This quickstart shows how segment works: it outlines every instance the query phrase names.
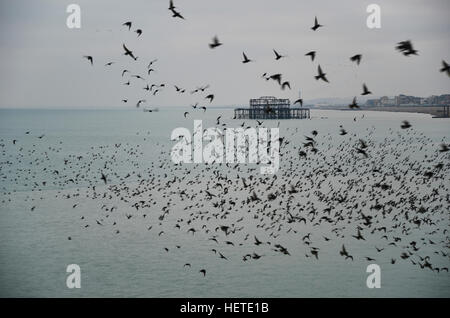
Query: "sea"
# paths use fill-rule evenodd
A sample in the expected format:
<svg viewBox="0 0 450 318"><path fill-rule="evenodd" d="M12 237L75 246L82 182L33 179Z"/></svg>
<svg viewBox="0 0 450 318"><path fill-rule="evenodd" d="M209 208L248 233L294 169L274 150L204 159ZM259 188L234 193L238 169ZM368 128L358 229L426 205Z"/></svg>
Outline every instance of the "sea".
<svg viewBox="0 0 450 318"><path fill-rule="evenodd" d="M371 155L373 160L399 160L398 168L418 174L418 167L431 167L438 162L427 162L428 156L440 156L443 167L442 178L431 181L431 185L409 187L419 197L435 186L440 189L439 196L441 208L437 210L433 226L410 230L395 247L387 245L387 241L364 230L365 241L354 239L356 232L349 219L346 237L335 237L328 226L314 226L309 222L284 225L277 238L255 225L251 205L239 204L230 209L226 219L197 219L192 224L198 231L193 235L185 221L197 212L208 214L212 207L199 205L198 197L180 202L179 192L183 189L203 189L210 177L204 164L186 164L174 173L170 151L175 142L170 138L174 128L183 127L193 132L194 119L203 120L203 127L260 127L256 120L233 120L233 108L209 108L205 111L188 107L160 107L158 112L144 112L139 109L0 109L0 297L357 297L450 297L450 274L441 268L449 268L449 152L439 154L440 144L450 142L450 122L448 118L433 118L427 114L311 109L311 119L295 120L263 120L263 127L280 127L280 136L299 144L315 130L323 141L322 152L332 154L353 150L343 147L345 138L363 139L378 150ZM152 194L150 206L138 211L132 205L111 194L137 187L140 182L145 182ZM412 240L418 242L421 250L440 271L420 267L421 260L415 255L403 260L400 256ZM369 183L371 177L362 159L355 162L353 180ZM67 266L76 263L80 269L80 288L69 288ZM380 269L380 288L369 288L367 267L376 263ZM313 166L326 171L339 161L339 156L329 157L327 162L316 159L308 153ZM260 179L259 169L254 169L246 174L230 173L226 177L233 182L240 182L241 177ZM299 157L286 155L281 157L279 174L284 174ZM312 244L320 250L317 260L312 254L302 238L310 232ZM217 227L225 224L239 228L237 233L224 236ZM388 156L396 149L402 148L410 161ZM355 260L351 261L338 254L343 244ZM287 247L290 255L285 255L274 249L275 242ZM263 257L244 261L242 256L256 252ZM210 201L221 200L221 188L210 189L217 197ZM389 194L386 201L405 194L398 184L400 194ZM102 171L107 171L107 186L100 178ZM264 242L261 246L254 246L254 235ZM174 226L181 218L185 226L181 230ZM151 183L156 179L168 181L159 184L153 188ZM402 121L409 121L411 128L401 129ZM279 205L279 213L284 213L283 204L274 201L273 206ZM248 195L242 192L234 195L245 201ZM299 204L306 204L307 199L298 195ZM161 219L164 205L170 213ZM414 151L407 153L408 149L421 150L421 157ZM220 258L213 249L221 252L227 259ZM222 244L225 240L233 241L236 245ZM339 135L342 128L349 133L345 136ZM362 192L360 202L368 200ZM219 242L210 240L215 234ZM333 181L331 170L327 179ZM200 230L203 225L211 232ZM324 242L323 236L333 239ZM375 247L385 250L378 253Z"/></svg>

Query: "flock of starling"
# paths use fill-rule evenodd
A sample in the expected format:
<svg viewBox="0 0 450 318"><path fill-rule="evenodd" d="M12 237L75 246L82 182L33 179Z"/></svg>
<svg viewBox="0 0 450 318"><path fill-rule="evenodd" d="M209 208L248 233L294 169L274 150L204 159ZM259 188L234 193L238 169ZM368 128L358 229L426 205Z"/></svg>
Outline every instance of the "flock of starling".
<svg viewBox="0 0 450 318"><path fill-rule="evenodd" d="M66 200L67 209L82 209L83 214L72 221L84 231L109 231L120 240L121 228L129 229L130 222L140 225L144 224L150 240L163 240L164 253L173 253L184 248L184 242L190 238L204 242L196 247L210 250L210 255L226 261L255 262L272 256L307 258L317 261L322 260L321 251L329 244L340 245L335 255L340 255L347 261L408 262L418 267L436 272L447 271L450 243L448 231L448 215L450 199L449 182L449 147L444 138L439 142L434 141L405 121L396 129L390 128L383 140L377 140L377 128L372 126L359 133L354 132L365 119L361 116L352 126L336 128L335 133L325 133L315 130L305 136L296 128L287 128L280 141L280 171L275 175L260 175L258 166L240 164L176 165L170 161L170 146L153 141L149 131L136 143L117 143L94 146L82 153L61 155L67 152L63 139L55 145L46 143L46 137L27 132L22 139L0 140L1 178L5 182L17 187L28 186L35 195L26 195L25 204L29 204L30 213L40 213L39 202L45 199L41 191L56 189L55 199ZM186 270L195 264L205 276L208 269L202 266L202 259L187 259L183 266ZM3 188L2 204L8 204L16 190ZM352 246L358 242L366 243L365 254L357 255ZM150 146L156 157L149 164L144 150ZM99 208L88 213L83 206L90 200ZM76 235L69 235L68 240L79 239Z"/></svg>
<svg viewBox="0 0 450 318"><path fill-rule="evenodd" d="M414 49L412 42L408 40L398 42L395 48L405 56L418 55L418 50ZM282 90L291 89L291 85L289 81L282 81L282 74L279 73L270 75L265 72L261 77L267 80L273 80L278 83ZM166 87L166 83L152 83L154 84L144 86L143 89L155 95L159 93ZM172 14L173 18L185 19L177 9L172 0L170 0L168 8ZM317 67L317 74L313 78L329 83L327 75L319 64ZM223 45L216 34L208 45L210 49L215 49ZM130 56L135 62L139 58L123 43L124 56ZM450 65L443 59L440 71L450 76ZM362 58L362 54L358 53L350 57L350 61L360 65ZM149 64L145 71L149 77L155 70L152 66L158 59L154 59ZM314 19L314 24L310 29L315 31L324 26L319 23L317 16ZM242 51L242 63L245 64L255 61L248 57L246 53ZM275 60L279 61L287 56L280 54L277 50L273 49ZM310 51L304 55L310 57L312 62L315 60L317 51ZM131 32L133 24L132 20L121 24ZM348 107L356 110L359 106L356 101L356 96ZM362 96L372 94L364 82ZM177 93L183 94L187 90L176 85L173 85ZM94 59L92 55L83 55L93 67ZM145 75L130 75L130 76L143 81L146 81ZM136 103L136 107L139 107L148 100L145 97ZM139 28L134 31L138 37L142 35L143 31ZM214 98L214 94L210 94L204 97L211 102ZM126 69L122 69L122 77L130 71ZM115 62L109 61L104 66L112 66ZM299 103L301 107L304 100L300 99L293 104ZM191 90L191 94L199 92L199 88ZM128 103L128 97L121 100L124 103ZM124 85L132 85L129 79ZM206 106L201 107L206 111Z"/></svg>
<svg viewBox="0 0 450 318"><path fill-rule="evenodd" d="M201 247L210 250L210 256L226 261L258 262L269 256L308 258L316 262L322 260L321 249L333 241L341 247L334 252L348 262L357 260L386 262L387 250L398 256L387 260L392 264L403 262L434 272L448 272L448 267L435 264L448 263L450 242L448 233L449 189L449 147L444 138L437 144L405 120L396 130L391 128L383 140L376 140L377 127L372 126L357 136L352 126L336 128L336 133L322 133L318 128L306 136L299 133L297 128L288 128L280 141L280 171L275 175L260 175L256 166L236 164L175 165L170 159L170 149L165 145L154 143L155 160L144 167L144 144L116 143L93 147L83 154L67 155L56 165L54 160L60 156L64 142L43 148L44 135L38 137L29 132L22 138L37 138L30 146L23 145L20 138L12 140L0 139L0 178L13 184L30 186L33 192L43 191L49 187L58 188L57 198L67 200L69 209L79 209L87 199L97 203L98 210L77 220L77 225L91 232L98 227L107 228L120 239L121 226L127 222L145 223L150 238L164 240L174 231L179 231L186 241L193 237L205 241ZM130 73L128 69L121 69L121 77L127 77L125 85L131 85L131 80L141 84L144 90L155 95L167 88L167 83L146 83L146 77L152 76L157 58L148 63L146 75ZM282 90L292 87L280 74L263 73L262 79L276 82ZM187 270L195 265L200 275L206 277L209 270L203 266L201 259L188 259L181 267ZM401 41L395 48L406 56L419 54L410 41ZM209 84L191 89L190 94L204 93L204 99L211 103L215 97L209 90ZM353 242L366 242L366 253L357 256L352 248ZM171 0L168 8L173 18L186 20ZM123 54L135 61L140 57L124 43ZM184 247L182 241L164 248L165 253L173 253ZM39 199L29 197L31 213L39 213ZM315 80L330 81L319 64ZM216 35L208 47L215 50L223 45ZM2 204L7 202L14 191L3 189ZM356 54L349 59L358 65L362 62L362 54ZM311 30L317 31L322 27L316 16ZM224 127L237 121L222 121L219 115L216 122ZM174 83L175 92L183 94L189 91ZM242 64L254 62L244 51ZM441 71L450 74L449 65L444 61ZM286 56L274 49L275 61ZM133 22L124 22L122 27L133 30ZM87 61L94 67L96 59L86 54ZM372 94L364 83L361 95ZM12 169L17 162L25 164L19 171ZM349 108L359 108L355 96ZM136 101L136 107L144 105L146 97ZM316 51L305 53L314 62ZM142 143L150 141L152 137L149 132ZM143 34L142 29L135 29L138 38ZM207 110L197 103L191 108ZM365 119L355 117L354 126ZM123 167L130 167L131 171L121 173ZM116 63L111 61L104 66L109 67ZM42 180L42 173L49 179ZM303 105L300 99L294 102Z"/></svg>

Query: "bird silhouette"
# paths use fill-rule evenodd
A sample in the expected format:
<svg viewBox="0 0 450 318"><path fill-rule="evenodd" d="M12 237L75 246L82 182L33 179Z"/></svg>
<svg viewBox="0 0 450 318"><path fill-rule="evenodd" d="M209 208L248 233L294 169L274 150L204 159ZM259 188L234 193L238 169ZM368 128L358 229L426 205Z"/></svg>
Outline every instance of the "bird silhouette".
<svg viewBox="0 0 450 318"><path fill-rule="evenodd" d="M449 77L450 75L450 66L446 61L442 60L442 69L441 67L440 72L448 73L447 74Z"/></svg>
<svg viewBox="0 0 450 318"><path fill-rule="evenodd" d="M360 95L368 95L373 93L369 91L366 85L367 84L363 84L363 93Z"/></svg>
<svg viewBox="0 0 450 318"><path fill-rule="evenodd" d="M418 55L418 51L414 49L411 41L409 40L405 40L407 41L402 41L397 44L396 49L406 56L413 55Z"/></svg>
<svg viewBox="0 0 450 318"><path fill-rule="evenodd" d="M132 26L132 23L133 22L129 21L124 23L121 25L128 27L128 30L130 30Z"/></svg>
<svg viewBox="0 0 450 318"><path fill-rule="evenodd" d="M171 10L172 12L172 17L177 18L179 18L185 20L184 16L181 15L180 12L177 11L173 9Z"/></svg>
<svg viewBox="0 0 450 318"><path fill-rule="evenodd" d="M212 39L212 43L209 44L209 46L212 50L213 49L222 45L222 42L221 44L217 36L214 36L213 41Z"/></svg>
<svg viewBox="0 0 450 318"><path fill-rule="evenodd" d="M92 67L93 65L93 57L91 56L86 55L82 57L85 58L91 63Z"/></svg>
<svg viewBox="0 0 450 318"><path fill-rule="evenodd" d="M348 105L350 109L360 108L358 104L357 103L356 97L354 97L352 103Z"/></svg>
<svg viewBox="0 0 450 318"><path fill-rule="evenodd" d="M267 79L271 79L277 81L278 84L281 85L282 75L283 74L281 74L277 73L279 74L274 74L268 77L270 78Z"/></svg>
<svg viewBox="0 0 450 318"><path fill-rule="evenodd" d="M136 107L139 108L142 103L146 102L146 100L144 99L139 100L136 104Z"/></svg>
<svg viewBox="0 0 450 318"><path fill-rule="evenodd" d="M408 121L404 120L402 123L401 128L403 129L407 129L411 127L412 127L410 123Z"/></svg>
<svg viewBox="0 0 450 318"><path fill-rule="evenodd" d="M313 27L310 28L314 31L315 31L321 27L322 27L324 26L318 23L317 15L315 18Z"/></svg>
<svg viewBox="0 0 450 318"><path fill-rule="evenodd" d="M311 61L315 61L314 60L316 56L316 51L311 51L307 53L306 52L305 56L310 56L311 60Z"/></svg>
<svg viewBox="0 0 450 318"><path fill-rule="evenodd" d="M282 83L281 86L282 90L285 90L286 87L290 89L291 89L289 81L286 81Z"/></svg>
<svg viewBox="0 0 450 318"><path fill-rule="evenodd" d="M440 148L439 152L445 152L449 151L449 146L443 143L441 145L440 143Z"/></svg>
<svg viewBox="0 0 450 318"><path fill-rule="evenodd" d="M129 56L135 60L137 60L137 57L134 56L132 51L129 50L125 45L126 44L123 44L123 48L125 51L124 55Z"/></svg>
<svg viewBox="0 0 450 318"><path fill-rule="evenodd" d="M362 57L362 55L361 54L357 54L355 55L351 57L350 56L350 60L357 63L357 65L359 65L361 61Z"/></svg>
<svg viewBox="0 0 450 318"><path fill-rule="evenodd" d="M245 52L243 52L243 59L242 63L244 64L248 63L253 61L250 59L248 59L247 54L246 56Z"/></svg>
<svg viewBox="0 0 450 318"><path fill-rule="evenodd" d="M103 183L107 184L107 176L103 173L101 173L101 179L105 182Z"/></svg>
<svg viewBox="0 0 450 318"><path fill-rule="evenodd" d="M320 65L318 65L318 75L315 76L316 81L317 80L321 79L326 82L328 83L329 82L326 77L326 73L323 73L323 72Z"/></svg>
<svg viewBox="0 0 450 318"><path fill-rule="evenodd" d="M286 56L279 54L274 48L273 51L275 55L275 60L280 60L280 59L285 57Z"/></svg>

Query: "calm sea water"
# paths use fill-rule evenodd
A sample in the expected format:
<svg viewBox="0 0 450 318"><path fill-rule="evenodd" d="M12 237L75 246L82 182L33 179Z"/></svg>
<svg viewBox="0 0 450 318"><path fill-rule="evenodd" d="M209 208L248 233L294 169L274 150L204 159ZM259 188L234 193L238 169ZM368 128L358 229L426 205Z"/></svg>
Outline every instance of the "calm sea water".
<svg viewBox="0 0 450 318"><path fill-rule="evenodd" d="M382 269L382 289L366 288L366 266L370 263L360 258L369 255L377 257L372 248L387 243L377 240L367 242L336 240L320 245L320 260L307 256L299 235L284 237L282 243L290 248L291 256L281 255L267 247L261 260L242 262L242 255L254 252L254 246L220 246L221 252L227 255L228 261L211 256L211 249L218 246L205 235L192 235L174 228L174 223L157 221L161 211L158 201L154 212L149 208L148 217L126 223L125 215L131 211L130 205L117 199L100 196L95 199L84 197L92 179L100 190L102 186L98 176L107 157L118 176L131 175L125 182L131 185L150 172L160 176L170 172L170 132L178 126L193 130L193 119L203 119L204 128L214 126L217 117L232 127L238 127L243 121L233 121L231 109L211 109L204 113L190 109L171 108L148 114L137 110L0 110L1 167L0 246L0 296L11 297L289 297L450 297L450 277L448 272L437 273L421 268L399 258L398 250L387 250L376 262ZM397 147L397 133L402 120L406 120L436 148L442 141L449 142L450 124L449 119L432 119L429 115L418 114L313 110L311 120L281 121L281 137L296 129L299 136L309 135L314 128L322 134L338 135L340 124L352 135L367 137L368 131L372 142L381 142L387 138L393 138L392 146ZM74 263L81 266L81 289L66 288L66 265ZM103 205L114 206L121 214L117 218L120 234L108 226L96 226L95 220L109 223ZM64 163L64 159L78 157L81 174L89 175L75 183L67 180L76 176L74 170ZM345 261L338 252L343 242L354 255L361 256L353 262ZM315 237L330 235L327 228L308 228L303 233L312 232ZM194 209L183 210L174 208L172 219L187 217ZM436 261L439 267L450 267L448 255ZM439 229L449 229L448 209L447 216L439 225ZM433 238L448 247L448 235ZM242 225L251 233L255 225L250 220ZM411 233L409 240L420 240L424 233ZM245 215L247 210L236 207L235 216ZM191 167L193 172L186 179L201 171L202 167ZM277 127L278 121L266 121L265 126ZM331 143L328 151L333 152L340 145ZM83 162L91 163L90 169L82 170ZM198 273L201 268L207 269L206 277ZM287 169L288 163L282 160L281 169ZM390 258L398 258L395 265L390 264ZM182 116L185 110L190 112L186 119ZM183 268L184 263L190 263L192 268ZM430 255L439 250L430 247ZM248 125L255 125L254 121L244 121ZM124 147L130 151L115 151ZM446 190L450 181L445 179ZM164 235L157 235L162 228ZM440 193L444 198L450 194ZM116 182L111 174L111 183Z"/></svg>

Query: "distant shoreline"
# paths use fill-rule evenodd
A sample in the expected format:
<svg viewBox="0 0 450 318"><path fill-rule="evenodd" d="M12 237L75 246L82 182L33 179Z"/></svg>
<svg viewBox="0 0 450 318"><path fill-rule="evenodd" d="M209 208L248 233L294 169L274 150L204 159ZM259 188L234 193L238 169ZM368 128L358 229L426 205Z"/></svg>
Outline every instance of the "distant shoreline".
<svg viewBox="0 0 450 318"><path fill-rule="evenodd" d="M419 113L429 114L433 116L433 118L448 118L448 109L446 117L445 114L444 107L450 107L442 105L443 106L378 106L364 107L360 107L360 110L365 111L375 111L396 112ZM341 108L338 110L351 110L349 109L345 109Z"/></svg>
<svg viewBox="0 0 450 318"><path fill-rule="evenodd" d="M418 105L418 106L362 106L355 111L366 111L395 112L416 113L427 114L431 115L435 118L449 118L449 115L445 116L444 107L450 107L448 106L422 106ZM37 111L41 110L48 111L132 111L136 109L118 107L116 108L78 108L74 107L70 108L32 108L34 107L26 108L19 107L15 108L4 108L0 107L0 111ZM308 108L312 111L321 110L354 111L356 110L343 106L327 106L315 107L312 105L305 105L312 107ZM222 109L233 110L237 106L214 106L209 108L218 110ZM167 107L162 107L162 109L184 109L190 106L169 106Z"/></svg>

